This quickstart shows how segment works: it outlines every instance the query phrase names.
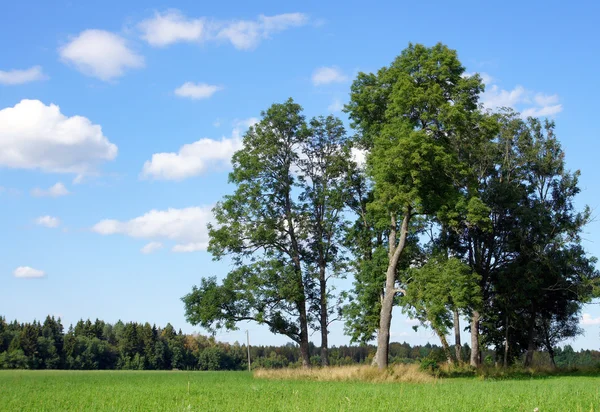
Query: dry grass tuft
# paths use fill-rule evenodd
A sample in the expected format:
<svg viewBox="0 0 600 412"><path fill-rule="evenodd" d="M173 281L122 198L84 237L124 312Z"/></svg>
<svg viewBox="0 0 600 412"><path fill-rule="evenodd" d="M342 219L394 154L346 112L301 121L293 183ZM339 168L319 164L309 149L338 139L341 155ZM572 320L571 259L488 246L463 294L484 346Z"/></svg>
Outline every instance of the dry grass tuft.
<svg viewBox="0 0 600 412"><path fill-rule="evenodd" d="M387 369L382 371L375 367L367 366L348 366L302 369L259 369L254 372L253 376L256 378L278 380L297 380L320 381L359 381L379 383L388 382L426 383L435 381L435 378L425 372L419 370L418 364L399 364L391 366Z"/></svg>

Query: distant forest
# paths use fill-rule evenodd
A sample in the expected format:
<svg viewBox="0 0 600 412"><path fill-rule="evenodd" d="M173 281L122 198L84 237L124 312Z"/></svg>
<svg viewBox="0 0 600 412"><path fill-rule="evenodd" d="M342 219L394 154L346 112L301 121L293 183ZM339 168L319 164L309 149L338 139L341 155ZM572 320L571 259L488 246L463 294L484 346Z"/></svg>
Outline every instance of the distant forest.
<svg viewBox="0 0 600 412"><path fill-rule="evenodd" d="M212 337L188 334L177 331L168 323L163 329L154 325L119 321L113 325L97 319L93 322L81 320L65 332L61 320L48 316L44 322L20 323L16 320L9 323L0 316L0 369L59 369L82 370L113 369L146 370L244 370L248 368L246 345L218 342ZM282 346L251 346L250 351L252 368L267 368L300 367L302 363L298 344L289 343ZM440 346L428 344L411 346L407 343L391 342L390 347L390 363L415 363L426 359L441 362L445 361L445 354ZM347 346L331 347L330 355L330 365L370 364L376 351L376 345ZM555 360L558 367L585 367L600 365L600 351L586 350L575 352L570 345L556 349ZM311 363L314 367L321 364L319 348L310 343ZM535 355L535 363L539 365L550 365L548 353L538 351ZM484 363L494 364L498 358L495 352L485 351ZM465 344L462 349L464 359L469 359L470 347Z"/></svg>

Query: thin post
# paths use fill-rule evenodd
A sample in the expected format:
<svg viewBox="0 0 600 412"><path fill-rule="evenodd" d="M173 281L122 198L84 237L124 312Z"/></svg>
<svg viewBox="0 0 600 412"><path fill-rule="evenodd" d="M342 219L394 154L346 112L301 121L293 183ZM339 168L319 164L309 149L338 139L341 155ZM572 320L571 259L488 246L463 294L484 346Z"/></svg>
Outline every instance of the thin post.
<svg viewBox="0 0 600 412"><path fill-rule="evenodd" d="M251 372L251 366L250 349L249 336L249 332L250 331L246 330L247 340L247 346L248 364L248 371Z"/></svg>

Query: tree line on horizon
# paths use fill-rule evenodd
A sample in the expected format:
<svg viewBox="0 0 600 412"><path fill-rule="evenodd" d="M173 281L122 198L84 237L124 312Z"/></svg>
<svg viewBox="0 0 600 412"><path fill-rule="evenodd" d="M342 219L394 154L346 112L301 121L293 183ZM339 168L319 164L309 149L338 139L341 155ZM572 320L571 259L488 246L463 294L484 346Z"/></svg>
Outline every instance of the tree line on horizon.
<svg viewBox="0 0 600 412"><path fill-rule="evenodd" d="M122 322L111 324L97 319L93 322L81 320L65 332L61 320L49 316L42 322L20 323L16 320L8 322L0 315L0 369L117 370L247 370L247 347L236 342L232 344L216 341L213 337L177 332L169 323L163 328L148 323ZM284 345L259 345L250 347L251 368L273 368L300 367L302 363L298 344L289 343ZM389 354L392 363L414 363L424 361L444 362L445 356L442 347L428 343L424 345L411 345L407 343L391 342ZM331 365L339 366L371 364L376 351L376 345L342 345L330 347L329 358ZM556 362L559 367L597 367L600 363L600 351L590 350L575 351L567 344L564 348L557 348ZM322 363L319 348L310 341L309 348L311 366L317 366ZM536 353L536 365L549 365L548 353ZM493 351L488 351L484 358L486 363L493 364ZM470 349L466 343L461 349L465 357L469 357Z"/></svg>
<svg viewBox="0 0 600 412"><path fill-rule="evenodd" d="M557 363L558 343L583 333L578 320L583 305L599 295L596 258L588 255L581 244L581 232L592 216L589 208L576 209L579 171L569 171L552 121L523 116L511 109L485 110L478 100L485 89L479 74L467 74L455 51L440 43L432 47L410 44L391 64L374 73L359 73L350 90L350 101L345 107L353 131L349 135L340 119L330 115L305 119L302 107L291 99L270 106L243 136L243 149L233 154L229 182L235 189L214 207L215 224L209 226L209 251L215 259L230 259L232 269L223 276L205 275L183 299L187 321L211 331L236 328L237 322L252 321L269 326L271 332L286 336L299 346L302 366L311 366L309 334L317 330L321 336L320 361L325 366L330 364L328 337L330 323L342 319L352 342L378 341L373 363L385 369L390 361L390 331L393 307L399 307L422 327L430 328L438 336L445 360L480 367L486 360L485 354L492 350L495 364L507 366L517 362L532 365L536 351L546 351L552 365ZM469 357L463 353L460 332L465 326L471 333ZM336 291L336 281L351 275L354 279L352 291Z"/></svg>

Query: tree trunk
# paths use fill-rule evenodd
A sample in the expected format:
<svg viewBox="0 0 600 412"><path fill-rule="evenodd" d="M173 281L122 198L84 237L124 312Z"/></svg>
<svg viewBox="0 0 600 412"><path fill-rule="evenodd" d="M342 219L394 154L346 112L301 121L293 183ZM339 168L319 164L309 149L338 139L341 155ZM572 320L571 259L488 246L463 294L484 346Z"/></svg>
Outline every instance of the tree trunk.
<svg viewBox="0 0 600 412"><path fill-rule="evenodd" d="M504 357L503 362L503 367L506 368L508 367L508 363L509 345L509 325L508 316L506 316L505 329L506 327L505 334Z"/></svg>
<svg viewBox="0 0 600 412"><path fill-rule="evenodd" d="M461 348L462 350L460 331L460 319L458 309L455 308L453 312L454 312L454 323L455 345L455 354L457 363L462 363L462 357Z"/></svg>
<svg viewBox="0 0 600 412"><path fill-rule="evenodd" d="M529 367L532 365L533 361L534 352L536 348L535 345L535 314L533 314L530 321L528 333L528 346L524 364L525 367Z"/></svg>
<svg viewBox="0 0 600 412"><path fill-rule="evenodd" d="M390 277L389 271L393 271L392 277L392 284L391 288L386 280L385 295L382 304L380 315L380 324L377 339L376 361L379 369L385 369L388 365L388 359L390 332L393 305L393 301L395 293L395 268L388 268L387 274L388 280Z"/></svg>
<svg viewBox="0 0 600 412"><path fill-rule="evenodd" d="M396 217L392 212L390 215L390 232L388 238L389 247L388 254L388 267L386 273L385 293L382 302L380 314L380 324L378 330L376 360L379 369L385 369L388 365L388 359L390 332L393 304L396 291L395 285L397 265L401 254L405 247L408 231L408 225L411 215L410 206L404 216L400 230L400 238L396 246L397 227L396 226Z"/></svg>
<svg viewBox="0 0 600 412"><path fill-rule="evenodd" d="M328 351L328 320L327 287L325 267L321 267L319 277L320 275L320 317L321 339L321 362L322 366L329 366Z"/></svg>
<svg viewBox="0 0 600 412"><path fill-rule="evenodd" d="M445 335L436 329L436 332L439 338L442 345L442 347L447 359L447 361L449 364L453 363L453 360L450 347L448 343Z"/></svg>
<svg viewBox="0 0 600 412"><path fill-rule="evenodd" d="M310 368L310 355L309 351L308 330L308 326L306 310L305 303L303 299L298 305L299 307L300 319L300 351L302 362L302 368Z"/></svg>
<svg viewBox="0 0 600 412"><path fill-rule="evenodd" d="M548 350L552 368L556 368L555 357L555 352L552 344L551 341L548 329L548 326L546 322L544 322L544 335L546 349Z"/></svg>
<svg viewBox="0 0 600 412"><path fill-rule="evenodd" d="M471 322L471 348L470 365L477 368L480 364L479 336L479 323L480 315L478 311L473 311Z"/></svg>

